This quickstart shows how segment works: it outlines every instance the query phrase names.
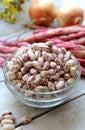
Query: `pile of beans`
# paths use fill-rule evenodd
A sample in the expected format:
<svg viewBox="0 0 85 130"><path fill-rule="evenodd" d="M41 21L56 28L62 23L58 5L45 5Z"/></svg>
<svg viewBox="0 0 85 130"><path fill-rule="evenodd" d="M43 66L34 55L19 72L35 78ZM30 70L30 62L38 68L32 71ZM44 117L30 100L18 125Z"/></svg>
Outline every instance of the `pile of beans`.
<svg viewBox="0 0 85 130"><path fill-rule="evenodd" d="M2 115L0 117L0 122L2 126L2 130L17 130L15 127L15 118L12 114L12 112L6 112L2 113ZM23 129L18 129L21 130Z"/></svg>
<svg viewBox="0 0 85 130"><path fill-rule="evenodd" d="M4 112L0 115L0 123L2 127L2 130L22 130L24 129L20 126L23 125L24 125L32 121L32 118L28 117L30 116L25 116L20 119L21 120L17 122L19 123L17 123L15 116L13 116L12 112L8 111Z"/></svg>
<svg viewBox="0 0 85 130"><path fill-rule="evenodd" d="M62 89L70 85L75 81L78 76L79 72L79 66L76 60L69 50L68 52L65 48L59 48L55 47L51 41L47 41L49 42L41 43L35 43L26 47L22 47L18 49L18 50L8 62L7 61L6 68L6 75L9 80L14 84L15 84L17 88L21 88L26 90L30 90L35 92L39 92L54 91Z"/></svg>

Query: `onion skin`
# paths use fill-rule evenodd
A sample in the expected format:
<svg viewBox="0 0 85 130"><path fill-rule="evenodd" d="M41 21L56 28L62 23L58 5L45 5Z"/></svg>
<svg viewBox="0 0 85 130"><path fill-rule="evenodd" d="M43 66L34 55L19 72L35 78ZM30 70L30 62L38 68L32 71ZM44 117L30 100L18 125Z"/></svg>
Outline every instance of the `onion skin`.
<svg viewBox="0 0 85 130"><path fill-rule="evenodd" d="M30 4L29 11L29 15L31 20L35 20L35 24L40 25L49 25L52 21L53 23L53 21L56 17L57 11L56 13L56 8L52 0L35 0Z"/></svg>
<svg viewBox="0 0 85 130"><path fill-rule="evenodd" d="M57 12L57 18L59 22L60 25L64 27L73 25L77 25L82 23L84 18L84 14L83 10L79 7L73 7L69 8L67 7L64 7L60 8Z"/></svg>

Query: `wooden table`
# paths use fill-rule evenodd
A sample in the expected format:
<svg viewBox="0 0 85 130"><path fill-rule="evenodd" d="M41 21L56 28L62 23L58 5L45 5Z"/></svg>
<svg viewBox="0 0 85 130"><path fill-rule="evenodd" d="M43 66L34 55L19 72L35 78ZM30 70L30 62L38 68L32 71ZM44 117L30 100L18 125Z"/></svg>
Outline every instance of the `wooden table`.
<svg viewBox="0 0 85 130"><path fill-rule="evenodd" d="M29 107L23 104L15 98L7 88L4 82L3 70L0 67L0 114L4 111L9 110L7 111L12 111L15 116L17 120L17 121L22 117L26 115L28 115L33 118L33 121L30 123L21 127L23 127L23 130L85 130L85 77L81 77L76 89L73 92L71 96L68 100L68 101L61 105L60 106L47 109L38 109ZM10 25L2 21L0 21L0 38L9 39L16 39L17 35L18 37L19 32L21 32L23 28L21 24L26 23L30 20L26 17L27 15L27 13L24 17L24 15L20 15L19 19L18 17L18 21L15 25L13 24ZM0 125L0 130L3 128ZM30 31L29 33L31 33Z"/></svg>

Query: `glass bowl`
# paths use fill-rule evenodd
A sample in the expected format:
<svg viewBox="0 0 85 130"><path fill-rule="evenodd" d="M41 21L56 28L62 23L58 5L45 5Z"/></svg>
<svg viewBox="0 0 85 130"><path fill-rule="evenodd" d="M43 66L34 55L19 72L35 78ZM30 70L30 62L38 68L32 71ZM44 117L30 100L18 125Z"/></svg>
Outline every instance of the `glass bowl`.
<svg viewBox="0 0 85 130"><path fill-rule="evenodd" d="M61 104L67 100L68 100L68 99L72 93L72 89L73 91L77 86L77 84L80 78L81 72L81 68L79 63L76 59L76 61L78 64L79 69L79 73L76 79L71 85L64 88L63 89L51 92L35 92L30 90L26 90L21 88L17 88L16 85L15 85L7 78L6 73L6 66L7 62L13 57L9 57L6 61L3 67L4 76L5 80L5 83L8 89L23 103L29 106L37 108L47 108L57 106Z"/></svg>

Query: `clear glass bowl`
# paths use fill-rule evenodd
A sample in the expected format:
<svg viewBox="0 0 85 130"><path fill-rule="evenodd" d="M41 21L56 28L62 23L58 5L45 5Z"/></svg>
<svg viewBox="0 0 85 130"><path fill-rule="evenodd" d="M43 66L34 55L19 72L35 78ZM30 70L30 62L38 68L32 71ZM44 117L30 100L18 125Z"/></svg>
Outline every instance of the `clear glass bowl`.
<svg viewBox="0 0 85 130"><path fill-rule="evenodd" d="M72 90L74 90L76 86L77 88L77 84L80 78L81 73L81 69L79 68L81 68L79 62L76 60L78 63L79 69L79 73L77 78L71 85L64 88L63 89L52 92L34 92L29 90L21 89L23 88L18 88L10 81L9 80L6 76L6 65L8 61L9 61L11 57L9 58L8 58L4 65L3 70L5 79L5 83L9 90L23 103L29 106L37 108L47 108L57 106L61 104L67 100L70 96L72 92Z"/></svg>

